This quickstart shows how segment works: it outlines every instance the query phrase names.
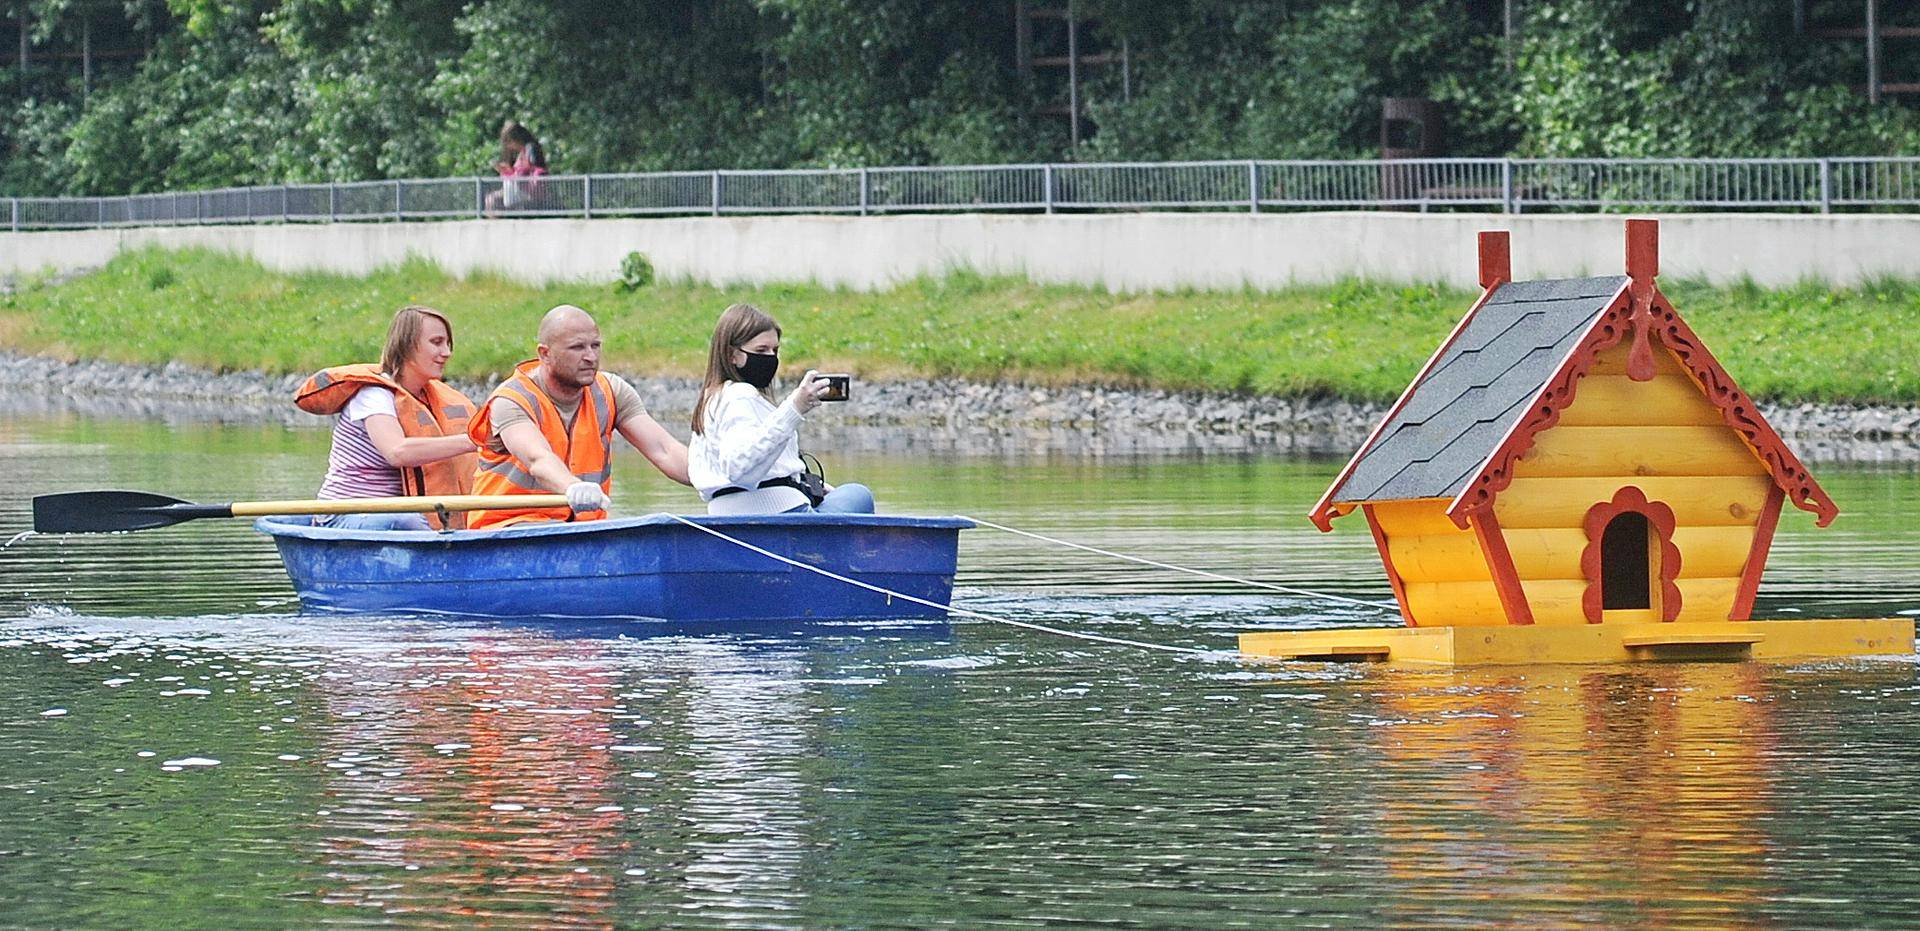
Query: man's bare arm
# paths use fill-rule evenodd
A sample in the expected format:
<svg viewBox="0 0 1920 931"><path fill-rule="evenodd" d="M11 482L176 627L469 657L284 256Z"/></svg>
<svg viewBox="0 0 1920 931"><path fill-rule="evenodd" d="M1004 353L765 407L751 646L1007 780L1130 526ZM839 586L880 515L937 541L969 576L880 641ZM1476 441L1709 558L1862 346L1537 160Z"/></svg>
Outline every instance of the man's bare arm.
<svg viewBox="0 0 1920 931"><path fill-rule="evenodd" d="M537 426L531 422L517 422L502 427L499 432L499 438L509 451L541 485L547 491L564 494L570 486L579 481L552 449Z"/></svg>
<svg viewBox="0 0 1920 931"><path fill-rule="evenodd" d="M622 421L619 428L621 435L661 472L671 479L684 485L691 485L688 475L688 452L686 447L648 414L641 413Z"/></svg>

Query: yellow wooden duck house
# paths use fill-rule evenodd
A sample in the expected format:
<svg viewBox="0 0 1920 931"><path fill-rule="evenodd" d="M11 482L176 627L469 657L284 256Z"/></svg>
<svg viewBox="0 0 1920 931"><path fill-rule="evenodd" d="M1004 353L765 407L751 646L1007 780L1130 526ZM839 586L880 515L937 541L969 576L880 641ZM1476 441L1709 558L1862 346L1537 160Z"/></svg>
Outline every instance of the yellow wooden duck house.
<svg viewBox="0 0 1920 931"><path fill-rule="evenodd" d="M1440 663L1608 662L1640 659L1757 658L1912 653L1913 622L1903 619L1752 621L1751 610L1781 512L1788 502L1828 526L1839 509L1658 288L1658 222L1628 220L1625 276L1513 281L1507 232L1479 234L1479 279L1483 293L1309 513L1324 532L1335 518L1359 511L1371 530L1406 626L1398 628L1263 632L1241 635L1241 650L1249 656Z"/></svg>

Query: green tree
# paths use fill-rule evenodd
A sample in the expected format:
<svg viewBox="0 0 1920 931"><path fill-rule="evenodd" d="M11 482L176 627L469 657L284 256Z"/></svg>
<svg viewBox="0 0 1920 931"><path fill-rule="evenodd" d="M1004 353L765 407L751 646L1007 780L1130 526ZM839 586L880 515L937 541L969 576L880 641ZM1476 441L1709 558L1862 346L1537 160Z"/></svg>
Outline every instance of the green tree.
<svg viewBox="0 0 1920 931"><path fill-rule="evenodd" d="M486 173L503 119L521 119L541 138L557 172L995 162L1064 159L1348 158L1377 154L1381 97L1430 97L1445 107L1451 155L1722 156L1888 154L1920 152L1920 110L1898 97L1874 107L1849 86L1863 70L1859 44L1794 35L1786 6L1770 0L1531 0L1509 44L1497 0L1081 0L1091 39L1132 50L1130 88L1112 68L1086 75L1087 142L1070 152L1063 120L1035 115L1038 91L1013 68L1013 0L616 0L591 5L518 0L163 0L14 0L32 19L43 57L0 74L0 193L117 193L276 182ZM73 42L77 23L114 19L157 38L152 56L130 67L102 69L88 94L75 69L52 56ZM1920 26L1920 11L1888 4L1889 25Z"/></svg>
<svg viewBox="0 0 1920 931"><path fill-rule="evenodd" d="M1623 0L1556 0L1534 6L1525 23L1512 110L1521 134L1517 149L1523 154L1548 157L1803 156L1912 153L1920 139L1920 123L1912 109L1893 102L1874 108L1843 82L1856 72L1849 47L1793 34L1788 7L1765 0L1720 0L1654 5Z"/></svg>

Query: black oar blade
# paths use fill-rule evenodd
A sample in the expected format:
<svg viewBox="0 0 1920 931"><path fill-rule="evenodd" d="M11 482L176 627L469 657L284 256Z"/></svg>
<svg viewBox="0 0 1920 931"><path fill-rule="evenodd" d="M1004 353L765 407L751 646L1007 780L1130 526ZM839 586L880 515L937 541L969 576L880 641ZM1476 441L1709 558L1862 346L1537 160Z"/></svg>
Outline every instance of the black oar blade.
<svg viewBox="0 0 1920 931"><path fill-rule="evenodd" d="M200 505L161 495L130 491L89 491L41 495L33 498L34 531L40 533L83 533L129 531L160 527L198 518L231 516L230 505Z"/></svg>

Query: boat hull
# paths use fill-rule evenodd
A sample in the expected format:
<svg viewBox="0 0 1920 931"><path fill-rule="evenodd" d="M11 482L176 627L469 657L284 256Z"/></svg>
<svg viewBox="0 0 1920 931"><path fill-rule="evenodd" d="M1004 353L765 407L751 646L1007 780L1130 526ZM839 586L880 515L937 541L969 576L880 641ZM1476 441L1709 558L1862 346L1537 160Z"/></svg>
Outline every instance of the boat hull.
<svg viewBox="0 0 1920 931"><path fill-rule="evenodd" d="M660 514L641 517L578 523L546 523L483 531L429 532L359 531L300 525L299 518L262 518L254 526L272 537L303 606L310 611L352 613L426 613L492 617L626 618L680 622L945 618L945 610L879 593L776 560ZM957 532L973 524L957 518L801 514L742 517L689 517L699 525L810 566L943 606L949 601L957 560Z"/></svg>

